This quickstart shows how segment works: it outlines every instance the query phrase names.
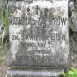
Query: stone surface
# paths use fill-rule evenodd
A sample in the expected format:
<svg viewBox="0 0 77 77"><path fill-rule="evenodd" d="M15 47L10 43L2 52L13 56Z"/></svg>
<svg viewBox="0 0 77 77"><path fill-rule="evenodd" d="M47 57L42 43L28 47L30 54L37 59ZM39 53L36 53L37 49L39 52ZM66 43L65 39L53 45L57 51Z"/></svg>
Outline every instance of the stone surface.
<svg viewBox="0 0 77 77"><path fill-rule="evenodd" d="M11 45L10 50L12 53L12 58L13 60L12 65L17 66L40 66L47 67L45 66L58 67L62 67L67 65L68 64L69 46L68 23L68 1L66 0L62 1L53 1L53 3L50 1L40 1L30 2L28 5L28 2L20 1L16 2L12 7L10 15L10 28L9 26L10 39Z"/></svg>
<svg viewBox="0 0 77 77"><path fill-rule="evenodd" d="M77 4L72 0L70 1L73 1L69 3L69 10L70 14L69 17L70 15L69 21L69 25L70 31L69 29L70 36L69 34L70 38L69 36L70 42L69 41L70 44L70 57L71 63L71 67L73 67L77 68L77 22L76 24L77 18L77 7L73 7L76 6L77 6ZM77 0L75 0L75 1L76 1Z"/></svg>
<svg viewBox="0 0 77 77"><path fill-rule="evenodd" d="M77 21L76 23L77 19L77 10L73 10L72 13L70 21L70 28L75 32L77 32Z"/></svg>
<svg viewBox="0 0 77 77"><path fill-rule="evenodd" d="M76 28L77 24L76 23L77 20L76 17L77 15L75 14L74 17L70 17L70 20L72 20L72 18L73 18L74 21L73 21L73 23L71 24L71 21L70 21L70 26L69 27L70 27L70 30L69 31L70 31L70 38L69 39L70 39L70 57L71 57L71 63L72 63L71 67L74 67L77 68L77 30L76 30L77 28ZM74 9L74 5L72 4L72 6L71 6L71 13L74 12L73 14L75 13L76 9ZM14 0L10 0L11 2L10 2L11 4L10 4L10 7L14 3ZM10 63L8 63L8 59L11 59L9 58L9 55L6 57L7 60L7 62L9 65ZM3 0L0 0L0 6L2 6L3 3L1 3L1 2L3 2ZM19 77L19 76L15 76L15 77ZM5 66L3 66L3 69ZM73 2L74 0L72 0ZM16 48L14 47L14 49ZM11 7L12 10L12 7ZM24 76L21 76L24 77ZM2 41L0 40L0 41ZM7 58L8 57L8 59ZM2 8L2 7L1 7ZM74 18L75 17L75 18ZM17 48L17 47L16 47ZM7 65L7 64L6 64ZM3 77L4 77L4 76ZM26 76L27 77L27 76Z"/></svg>
<svg viewBox="0 0 77 77"><path fill-rule="evenodd" d="M0 7L4 6L3 5L3 1L5 0L0 0Z"/></svg>
<svg viewBox="0 0 77 77"><path fill-rule="evenodd" d="M55 69L57 70L53 69L47 69L43 68L45 69L37 69L23 70L9 70L7 71L8 77L60 77L61 72L65 72L61 69Z"/></svg>

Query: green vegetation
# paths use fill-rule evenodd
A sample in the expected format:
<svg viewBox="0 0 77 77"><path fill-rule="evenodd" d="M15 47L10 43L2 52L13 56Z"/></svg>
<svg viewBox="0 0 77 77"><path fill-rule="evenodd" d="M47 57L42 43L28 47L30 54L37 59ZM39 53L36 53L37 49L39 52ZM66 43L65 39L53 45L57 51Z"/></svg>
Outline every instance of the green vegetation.
<svg viewBox="0 0 77 77"><path fill-rule="evenodd" d="M7 0L5 0L5 4L2 17L3 24L6 30L8 31L8 9Z"/></svg>
<svg viewBox="0 0 77 77"><path fill-rule="evenodd" d="M5 0L4 4L5 2L4 6L5 7L1 9L0 13L0 17L6 32L5 33L2 37L1 39L0 37L0 65L3 61L2 62L3 58L1 61L1 59L5 54L7 50L9 43L9 32L8 28L9 30L8 17L8 7L7 0Z"/></svg>
<svg viewBox="0 0 77 77"><path fill-rule="evenodd" d="M71 68L65 73L60 74L63 75L65 77L77 77L77 70L76 69L72 67L73 68Z"/></svg>
<svg viewBox="0 0 77 77"><path fill-rule="evenodd" d="M2 24L4 26L5 30L3 29L5 31L3 35L3 32L2 33L3 36L0 38L0 77L4 77L4 74L2 69L1 71L3 64L4 66L4 60L5 54L6 54L8 50L9 40L9 30L8 17L8 5L7 0L5 0L4 3L3 7L4 6L3 8L0 8L0 26Z"/></svg>
<svg viewBox="0 0 77 77"><path fill-rule="evenodd" d="M9 39L9 34L8 30L9 32L8 28L9 30L8 18L8 5L7 0L5 0L5 3L3 12L2 17L2 21L6 31L6 33L3 39L3 44L4 44L8 43Z"/></svg>

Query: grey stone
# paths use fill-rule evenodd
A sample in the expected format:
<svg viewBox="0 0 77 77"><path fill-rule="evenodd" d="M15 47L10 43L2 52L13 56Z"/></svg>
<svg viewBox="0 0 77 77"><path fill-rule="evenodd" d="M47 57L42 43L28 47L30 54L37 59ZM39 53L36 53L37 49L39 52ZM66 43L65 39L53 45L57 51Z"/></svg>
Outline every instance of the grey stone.
<svg viewBox="0 0 77 77"><path fill-rule="evenodd" d="M77 19L77 10L73 10L72 12L72 16L70 18L70 28L73 30L71 31L77 32L77 21L76 23Z"/></svg>
<svg viewBox="0 0 77 77"><path fill-rule="evenodd" d="M77 68L77 32L72 30L71 28L70 31L70 55L71 63L71 67L73 67Z"/></svg>
<svg viewBox="0 0 77 77"><path fill-rule="evenodd" d="M0 7L4 6L3 5L4 0L0 0Z"/></svg>
<svg viewBox="0 0 77 77"><path fill-rule="evenodd" d="M59 1L61 2L55 2L53 3L49 1L41 1L41 5L40 2L33 3L31 2L28 6L28 3L23 1L19 1L15 3L14 4L12 7L12 12L10 14L10 24L9 28L10 38L11 45L10 50L12 52L12 56L13 62L12 60L12 65L17 66L43 66L48 67L46 66L55 67L60 67L67 66L69 61L68 59L69 51L69 44L68 21L68 2L69 1L65 0L65 2ZM62 5L59 5L60 4Z"/></svg>
<svg viewBox="0 0 77 77"><path fill-rule="evenodd" d="M77 6L77 4L74 2L73 1L73 0L72 1L72 3L69 4L71 4L69 8L70 8L69 11L70 12L69 15L70 13L69 17L70 15L69 22L69 29L70 27L69 31L70 35L69 34L70 38L70 43L69 41L70 45L70 55L71 63L71 67L73 67L77 68L77 56L76 58L77 52L77 21L76 23L77 19L77 7L74 6Z"/></svg>
<svg viewBox="0 0 77 77"><path fill-rule="evenodd" d="M9 70L7 71L8 77L60 77L60 74L63 72L65 72L61 69L56 70L58 69L47 69L43 68L45 69L38 69L40 70L36 69L24 70Z"/></svg>

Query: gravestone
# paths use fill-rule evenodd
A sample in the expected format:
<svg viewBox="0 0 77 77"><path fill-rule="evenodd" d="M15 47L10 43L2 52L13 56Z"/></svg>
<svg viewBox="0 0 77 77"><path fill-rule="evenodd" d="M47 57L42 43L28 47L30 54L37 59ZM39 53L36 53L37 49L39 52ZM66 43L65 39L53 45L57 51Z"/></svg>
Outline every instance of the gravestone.
<svg viewBox="0 0 77 77"><path fill-rule="evenodd" d="M54 76L50 74L53 72L51 70L49 71L50 68L54 68L57 69L57 68L63 69L63 67L67 67L68 65L69 59L68 61L69 49L69 36L68 29L69 31L68 24L68 0L53 0L55 1L49 0L20 0L15 2L14 3L11 8L10 6L9 9L10 12L9 17L10 20L9 25L10 23L9 27L10 43L10 51L12 55L12 61L11 66L17 67L20 68L25 68L25 71L19 71L23 73L19 75L25 74L26 75L22 77L26 77L27 75L31 75L33 76L27 76L30 77L38 76L43 77ZM16 71L11 70L9 71L8 69L7 73L10 74L10 73L14 75L15 74L19 74L17 70ZM47 71L48 73L48 74L44 76L44 75ZM60 72L60 70L58 69L59 71L57 72ZM43 70L46 69L48 70ZM41 72L38 71L40 70ZM28 67L28 71L27 69ZM57 73L56 75L58 75ZM18 75L17 77L19 77ZM32 70L29 70L30 69ZM37 69L39 70L36 70ZM56 70L55 71L56 73Z"/></svg>

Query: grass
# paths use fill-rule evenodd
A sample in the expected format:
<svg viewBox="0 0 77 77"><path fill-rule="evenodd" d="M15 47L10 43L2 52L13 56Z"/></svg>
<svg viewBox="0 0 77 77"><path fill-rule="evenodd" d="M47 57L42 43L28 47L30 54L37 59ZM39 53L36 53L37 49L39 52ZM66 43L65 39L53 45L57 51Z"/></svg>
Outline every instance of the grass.
<svg viewBox="0 0 77 77"><path fill-rule="evenodd" d="M5 0L5 4L2 17L3 24L6 30L8 31L8 24L9 26L8 21L8 5L7 0Z"/></svg>

